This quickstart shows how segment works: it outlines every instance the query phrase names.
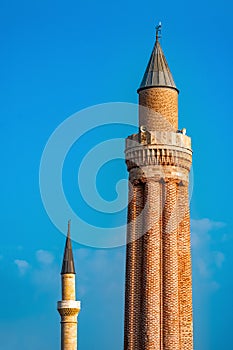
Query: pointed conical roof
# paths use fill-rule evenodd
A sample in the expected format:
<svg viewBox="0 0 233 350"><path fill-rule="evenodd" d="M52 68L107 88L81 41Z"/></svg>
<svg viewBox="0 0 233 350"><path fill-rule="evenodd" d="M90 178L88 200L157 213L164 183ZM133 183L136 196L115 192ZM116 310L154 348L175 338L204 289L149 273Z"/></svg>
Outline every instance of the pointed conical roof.
<svg viewBox="0 0 233 350"><path fill-rule="evenodd" d="M152 87L170 87L176 89L178 92L178 89L177 89L171 73L166 59L160 44L158 35L156 35L156 40L151 56L144 75L139 89L138 90L144 89Z"/></svg>
<svg viewBox="0 0 233 350"><path fill-rule="evenodd" d="M74 262L72 248L70 234L70 220L68 223L68 230L66 242L64 253L63 262L62 267L61 274L75 274L75 271Z"/></svg>

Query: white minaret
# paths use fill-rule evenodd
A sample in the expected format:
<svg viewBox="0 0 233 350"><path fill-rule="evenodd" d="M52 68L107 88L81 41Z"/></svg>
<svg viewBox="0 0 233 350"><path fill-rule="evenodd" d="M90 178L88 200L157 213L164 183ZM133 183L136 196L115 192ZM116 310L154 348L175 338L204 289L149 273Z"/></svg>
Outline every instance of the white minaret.
<svg viewBox="0 0 233 350"><path fill-rule="evenodd" d="M77 317L80 311L80 301L76 301L75 284L75 272L71 241L70 236L70 220L68 223L68 231L64 253L62 268L61 272L62 290L62 301L57 302L57 308L59 313L61 317L61 350L77 350Z"/></svg>

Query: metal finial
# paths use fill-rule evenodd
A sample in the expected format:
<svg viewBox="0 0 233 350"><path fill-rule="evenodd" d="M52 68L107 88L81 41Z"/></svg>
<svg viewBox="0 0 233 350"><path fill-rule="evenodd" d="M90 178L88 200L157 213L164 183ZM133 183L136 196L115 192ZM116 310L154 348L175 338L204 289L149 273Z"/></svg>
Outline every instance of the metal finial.
<svg viewBox="0 0 233 350"><path fill-rule="evenodd" d="M156 27L156 43L160 37L161 39L161 31L162 25L160 21L159 23Z"/></svg>
<svg viewBox="0 0 233 350"><path fill-rule="evenodd" d="M68 231L67 236L70 237L70 226L71 220L68 220Z"/></svg>

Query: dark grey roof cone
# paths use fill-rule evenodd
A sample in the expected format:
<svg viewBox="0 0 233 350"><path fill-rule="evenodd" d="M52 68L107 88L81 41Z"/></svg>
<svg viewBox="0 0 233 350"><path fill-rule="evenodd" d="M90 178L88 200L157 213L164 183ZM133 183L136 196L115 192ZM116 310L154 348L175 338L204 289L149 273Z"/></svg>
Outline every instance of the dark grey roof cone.
<svg viewBox="0 0 233 350"><path fill-rule="evenodd" d="M68 223L68 230L66 242L64 253L63 262L62 267L61 274L75 274L75 271L74 262L72 248L70 234L70 220Z"/></svg>
<svg viewBox="0 0 233 350"><path fill-rule="evenodd" d="M142 89L144 89L152 87L170 87L175 89L178 91L171 73L166 59L161 47L158 34L156 32L156 40L151 56L144 75L139 90L138 88L138 92Z"/></svg>

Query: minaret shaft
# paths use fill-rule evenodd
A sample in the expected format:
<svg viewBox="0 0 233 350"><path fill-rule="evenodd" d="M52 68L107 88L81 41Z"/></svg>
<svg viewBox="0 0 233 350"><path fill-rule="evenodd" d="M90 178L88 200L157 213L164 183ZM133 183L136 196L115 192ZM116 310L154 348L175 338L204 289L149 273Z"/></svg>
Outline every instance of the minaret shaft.
<svg viewBox="0 0 233 350"><path fill-rule="evenodd" d="M157 40L141 85L138 91L139 95L139 133L129 136L126 140L126 159L132 196L129 201L128 210L127 248L126 257L125 325L124 350L193 350L191 257L190 246L190 221L188 188L189 176L192 160L191 139L178 130L178 92L157 37Z"/></svg>
<svg viewBox="0 0 233 350"><path fill-rule="evenodd" d="M77 350L77 338L75 335L77 332L77 322L73 322L70 321L66 322L61 322L61 349L64 350Z"/></svg>
<svg viewBox="0 0 233 350"><path fill-rule="evenodd" d="M75 300L75 274L64 274L61 276L62 280L62 300Z"/></svg>

